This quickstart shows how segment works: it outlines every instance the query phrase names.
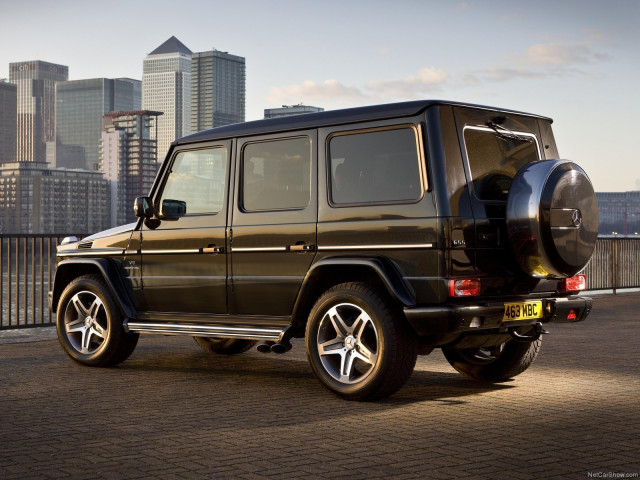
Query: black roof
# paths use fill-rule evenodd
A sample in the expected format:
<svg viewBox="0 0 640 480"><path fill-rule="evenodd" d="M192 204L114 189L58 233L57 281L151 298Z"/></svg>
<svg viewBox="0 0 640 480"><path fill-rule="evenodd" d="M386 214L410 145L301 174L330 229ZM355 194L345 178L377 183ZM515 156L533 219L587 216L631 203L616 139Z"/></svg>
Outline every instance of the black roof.
<svg viewBox="0 0 640 480"><path fill-rule="evenodd" d="M399 117L417 115L429 107L435 105L442 105L461 106L491 110L496 112L507 113L550 119L527 113L517 111L464 103L438 100L420 100L413 101L326 111L314 113L308 113L268 119L237 123L202 131L176 140L174 144L178 145L207 140L213 140L237 136L244 136L291 130L297 130L364 121L380 120Z"/></svg>
<svg viewBox="0 0 640 480"><path fill-rule="evenodd" d="M192 55L192 51L181 42L174 36L172 36L166 41L149 54L150 55L162 54L173 53L182 53Z"/></svg>

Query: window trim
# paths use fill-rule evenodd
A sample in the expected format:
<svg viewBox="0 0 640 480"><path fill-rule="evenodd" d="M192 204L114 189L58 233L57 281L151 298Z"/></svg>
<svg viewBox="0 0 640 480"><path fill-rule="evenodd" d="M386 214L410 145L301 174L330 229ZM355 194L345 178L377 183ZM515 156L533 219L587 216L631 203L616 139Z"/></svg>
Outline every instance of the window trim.
<svg viewBox="0 0 640 480"><path fill-rule="evenodd" d="M426 177L424 143L421 126L413 123L402 123L370 128L361 128L353 130L347 130L330 133L326 138L325 143L326 187L327 201L331 208L339 208L362 207L388 205L407 205L420 203L424 197L425 193L428 189L428 183ZM417 199L388 201L365 202L335 203L332 198L333 188L333 183L331 159L331 149L330 144L332 139L337 137L367 133L372 133L384 131L399 130L408 129L413 130L414 134L417 156L420 181L420 194Z"/></svg>

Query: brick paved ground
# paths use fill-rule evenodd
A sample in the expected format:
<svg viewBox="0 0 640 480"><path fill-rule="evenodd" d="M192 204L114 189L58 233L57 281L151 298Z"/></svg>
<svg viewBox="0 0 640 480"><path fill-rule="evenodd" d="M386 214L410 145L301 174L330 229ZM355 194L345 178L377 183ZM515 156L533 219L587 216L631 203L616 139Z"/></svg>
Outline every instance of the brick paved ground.
<svg viewBox="0 0 640 480"><path fill-rule="evenodd" d="M535 365L514 381L499 385L484 385L464 379L450 368L439 351L419 359L415 374L398 394L380 403L353 403L340 400L324 390L311 374L300 340L286 356L266 355L254 352L233 357L205 355L190 338L143 336L131 359L114 369L93 369L76 365L66 357L48 330L28 343L7 343L6 333L0 346L0 479L235 478L240 479L289 478L410 479L437 478L612 478L607 474L640 472L640 404L638 311L640 295L598 298L591 318L581 325L551 325Z"/></svg>

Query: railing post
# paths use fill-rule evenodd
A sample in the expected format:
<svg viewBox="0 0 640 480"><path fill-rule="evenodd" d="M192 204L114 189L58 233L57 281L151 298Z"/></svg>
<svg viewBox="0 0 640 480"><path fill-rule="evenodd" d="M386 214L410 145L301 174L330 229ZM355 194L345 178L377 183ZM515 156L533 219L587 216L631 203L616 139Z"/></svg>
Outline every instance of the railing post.
<svg viewBox="0 0 640 480"><path fill-rule="evenodd" d="M618 253L618 238L616 237L612 239L612 250L611 254L612 266L612 273L613 293L615 296L616 292L618 283L618 260L619 262Z"/></svg>

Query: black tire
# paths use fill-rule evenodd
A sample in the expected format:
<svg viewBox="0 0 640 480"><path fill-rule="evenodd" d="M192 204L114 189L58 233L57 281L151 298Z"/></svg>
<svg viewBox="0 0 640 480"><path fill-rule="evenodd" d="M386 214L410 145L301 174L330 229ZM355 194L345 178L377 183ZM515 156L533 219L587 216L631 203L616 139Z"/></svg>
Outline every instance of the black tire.
<svg viewBox="0 0 640 480"><path fill-rule="evenodd" d="M102 277L98 275L86 275L77 278L67 285L62 294L58 306L56 324L58 338L62 347L69 357L83 365L100 367L113 366L127 359L135 349L139 335L124 331L123 318Z"/></svg>
<svg viewBox="0 0 640 480"><path fill-rule="evenodd" d="M339 396L349 400L375 400L391 395L401 388L411 375L417 358L417 341L410 333L398 310L393 306L385 294L365 283L344 283L331 288L320 297L311 310L306 330L306 347L308 359L315 374L324 386Z"/></svg>
<svg viewBox="0 0 640 480"><path fill-rule="evenodd" d="M454 369L468 377L477 380L498 382L505 381L518 375L523 372L533 363L539 352L541 345L541 338L531 342L518 342L511 340L492 348L457 349L453 348L442 348L445 357Z"/></svg>
<svg viewBox="0 0 640 480"><path fill-rule="evenodd" d="M218 354L231 355L243 353L249 350L258 343L254 340L227 338L193 337L195 341L205 352Z"/></svg>

